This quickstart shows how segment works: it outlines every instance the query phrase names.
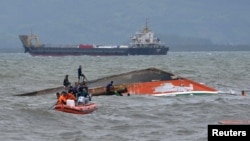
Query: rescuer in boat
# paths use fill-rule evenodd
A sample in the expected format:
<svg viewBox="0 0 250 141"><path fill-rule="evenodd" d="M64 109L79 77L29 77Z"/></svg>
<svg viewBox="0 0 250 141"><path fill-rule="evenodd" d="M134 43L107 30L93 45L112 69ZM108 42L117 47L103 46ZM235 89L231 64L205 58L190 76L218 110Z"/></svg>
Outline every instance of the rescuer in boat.
<svg viewBox="0 0 250 141"><path fill-rule="evenodd" d="M66 74L63 82L63 86L64 84L65 89L68 89L71 84L71 83L68 78L68 74L67 76Z"/></svg>
<svg viewBox="0 0 250 141"><path fill-rule="evenodd" d="M81 87L86 90L87 93L88 91L88 87L84 81L81 83Z"/></svg>
<svg viewBox="0 0 250 141"><path fill-rule="evenodd" d="M70 99L76 101L76 97L71 93L67 93L66 91L63 91L58 99L57 105L58 104L62 104L66 105L67 100Z"/></svg>
<svg viewBox="0 0 250 141"><path fill-rule="evenodd" d="M73 86L70 85L68 89L68 93L72 93L74 96L73 90Z"/></svg>
<svg viewBox="0 0 250 141"><path fill-rule="evenodd" d="M56 94L57 99L59 99L59 98L61 94L58 92Z"/></svg>
<svg viewBox="0 0 250 141"><path fill-rule="evenodd" d="M79 93L79 88L82 86L77 82L76 81L74 86L72 86L73 88L72 87L73 94L76 98L78 93Z"/></svg>
<svg viewBox="0 0 250 141"><path fill-rule="evenodd" d="M89 94L86 89L87 88L80 87L79 89L80 93L79 91L77 98L78 96L77 101L77 105L83 105L89 103L90 100L91 102L91 98Z"/></svg>
<svg viewBox="0 0 250 141"><path fill-rule="evenodd" d="M82 67L83 66L79 65L78 72L78 82L80 82L80 78L83 77L83 82L85 78L86 79L85 75L82 73Z"/></svg>

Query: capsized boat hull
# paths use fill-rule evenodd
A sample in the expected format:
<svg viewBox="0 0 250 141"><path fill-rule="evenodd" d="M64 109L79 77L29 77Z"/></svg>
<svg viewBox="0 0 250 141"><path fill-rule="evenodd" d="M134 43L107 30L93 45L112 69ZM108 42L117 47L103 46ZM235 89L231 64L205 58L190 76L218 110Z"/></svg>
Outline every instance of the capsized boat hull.
<svg viewBox="0 0 250 141"><path fill-rule="evenodd" d="M54 110L55 110L68 113L77 114L87 114L91 113L96 110L97 110L97 107L95 103L90 103L88 104L75 106L65 105L61 104L55 105Z"/></svg>
<svg viewBox="0 0 250 141"><path fill-rule="evenodd" d="M213 94L217 94L218 92L217 90L204 84L194 81L190 79L179 76L176 75L159 69L154 68L150 68L146 69L140 70L119 74L110 76L99 79L93 80L87 83L90 88L95 88L102 87L106 84L112 80L114 81L115 87L127 89L126 93L133 94L143 95L164 96L189 95L196 95Z"/></svg>
<svg viewBox="0 0 250 141"><path fill-rule="evenodd" d="M218 91L212 88L202 84L184 79L182 80L177 80L161 81L143 82L139 83L127 84L119 85L115 85L115 89L117 89L119 93L125 94L123 93L132 94L143 95L162 96L168 96L187 95L199 95L216 94L219 92ZM93 91L100 89L104 90L103 91L102 93L94 93L91 95L96 96L103 95L107 95L105 91L105 87L100 87L102 88L92 88Z"/></svg>
<svg viewBox="0 0 250 141"><path fill-rule="evenodd" d="M114 81L115 90L120 93L148 95L159 96L165 96L188 95L198 95L215 94L220 93L215 89L210 87L204 84L199 83L184 77L178 76L169 72L165 71L155 68L149 68L113 75L101 78L95 80L87 81L87 84L89 88L89 92L93 95L91 96L107 95L105 86L112 80ZM65 89L61 86L56 88L51 88L39 91L36 91L22 94L18 94L15 96L29 96L45 94L60 91Z"/></svg>
<svg viewBox="0 0 250 141"><path fill-rule="evenodd" d="M128 93L133 94L149 95L158 96L168 96L187 95L198 95L211 94L215 94L218 92L215 89L199 83L197 82L192 81L188 79L182 78L184 79L169 80L161 81L157 81L138 83L126 85L127 89L128 89Z"/></svg>

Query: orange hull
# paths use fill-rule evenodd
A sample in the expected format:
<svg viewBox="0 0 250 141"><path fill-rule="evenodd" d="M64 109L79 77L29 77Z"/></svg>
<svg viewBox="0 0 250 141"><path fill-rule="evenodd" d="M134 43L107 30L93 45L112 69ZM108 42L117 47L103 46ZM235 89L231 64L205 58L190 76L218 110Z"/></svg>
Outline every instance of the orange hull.
<svg viewBox="0 0 250 141"><path fill-rule="evenodd" d="M199 94L216 94L217 92L218 91L214 89L202 84L195 82L191 80L186 79L183 79L179 80L171 80L159 81L145 82L141 83L137 83L126 85L127 89L128 89L128 93L133 94L149 95L158 96L173 96L177 95L194 94L194 95Z"/></svg>
<svg viewBox="0 0 250 141"><path fill-rule="evenodd" d="M54 110L60 111L68 113L79 114L88 114L93 112L93 111L97 110L97 107L95 103L90 103L88 104L76 106L71 106L67 105L59 104L54 107Z"/></svg>
<svg viewBox="0 0 250 141"><path fill-rule="evenodd" d="M212 94L216 94L219 92L215 89L191 80L187 79L177 79L175 80L153 81L149 82L143 82L127 84L119 85L115 85L115 90L116 90L121 93L126 94L124 93L143 95L163 96L168 96L185 95L189 95L187 94L193 95ZM107 95L105 89L105 87L101 87L97 88L92 88L91 91L93 96L103 95ZM102 93L95 93L98 91L102 91ZM125 91L118 91L120 90L127 90Z"/></svg>

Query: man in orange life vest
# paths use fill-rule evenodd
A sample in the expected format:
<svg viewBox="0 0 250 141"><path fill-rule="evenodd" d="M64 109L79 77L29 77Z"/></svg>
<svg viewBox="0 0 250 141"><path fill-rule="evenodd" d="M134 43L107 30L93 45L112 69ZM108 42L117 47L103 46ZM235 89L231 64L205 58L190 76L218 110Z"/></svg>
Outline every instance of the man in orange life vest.
<svg viewBox="0 0 250 141"><path fill-rule="evenodd" d="M66 92L64 90L58 99L57 104L62 104L66 105L67 99L70 99L76 101L76 97L71 93L68 93Z"/></svg>

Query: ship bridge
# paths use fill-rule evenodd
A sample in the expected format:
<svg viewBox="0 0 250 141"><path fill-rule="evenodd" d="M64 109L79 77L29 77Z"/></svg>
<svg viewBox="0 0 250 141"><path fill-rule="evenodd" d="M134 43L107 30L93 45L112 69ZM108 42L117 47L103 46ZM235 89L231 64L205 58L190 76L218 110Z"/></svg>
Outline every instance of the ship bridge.
<svg viewBox="0 0 250 141"><path fill-rule="evenodd" d="M141 32L135 32L137 33L133 36L131 38L132 41L131 42L132 46L137 47L158 47L162 45L163 45L160 41L160 39L156 37L155 38L154 32L150 31L148 27L148 23L147 20L145 26Z"/></svg>
<svg viewBox="0 0 250 141"><path fill-rule="evenodd" d="M35 34L32 34L28 35L20 35L19 37L23 45L27 47L40 47L40 44L38 36L34 35ZM34 40L34 44L33 42Z"/></svg>

